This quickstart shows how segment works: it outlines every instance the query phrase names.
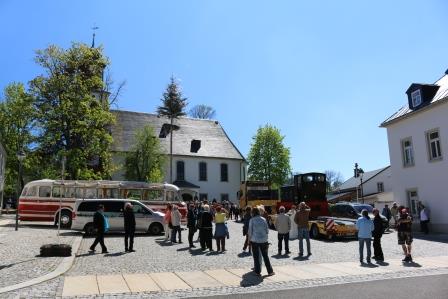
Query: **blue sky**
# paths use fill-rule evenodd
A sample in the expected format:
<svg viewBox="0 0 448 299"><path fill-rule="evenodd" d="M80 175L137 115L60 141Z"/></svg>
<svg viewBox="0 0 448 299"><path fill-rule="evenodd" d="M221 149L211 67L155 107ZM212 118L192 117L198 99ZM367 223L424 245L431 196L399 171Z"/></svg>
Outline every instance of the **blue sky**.
<svg viewBox="0 0 448 299"><path fill-rule="evenodd" d="M413 82L434 83L448 67L448 2L443 0L423 1L184 1L41 1L0 0L0 90L13 81L27 82L42 71L33 62L34 50L44 48L50 44L69 47L72 41L91 43L93 23L101 28L97 31L97 43L102 44L111 62L111 71L116 81L127 80L127 85L119 103L119 109L153 113L172 74L179 78L190 105L205 104L213 106L217 112L216 116L242 153L247 155L254 134L259 126L269 123L280 129L291 152L292 170L303 172L331 169L341 171L346 179L352 175L353 164L357 162L367 171L389 164L386 130L378 127L381 122L407 102L404 91Z"/></svg>

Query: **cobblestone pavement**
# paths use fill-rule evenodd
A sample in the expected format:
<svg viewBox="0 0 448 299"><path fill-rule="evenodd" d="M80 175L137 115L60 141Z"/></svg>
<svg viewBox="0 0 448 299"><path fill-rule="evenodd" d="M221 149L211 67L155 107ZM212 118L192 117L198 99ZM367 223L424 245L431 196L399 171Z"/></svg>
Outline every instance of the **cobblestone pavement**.
<svg viewBox="0 0 448 299"><path fill-rule="evenodd" d="M192 251L188 251L187 231L181 231L184 243L172 245L163 241L163 237L157 236L137 235L135 243L136 253L123 254L123 235L114 235L106 237L106 244L110 253L106 255L98 254L90 255L87 250L93 240L87 237L83 240L73 267L66 275L110 274L117 273L140 273L201 270L221 268L247 268L249 271L253 264L252 256L241 253L243 240L241 223L229 222L230 239L226 241L226 252L222 254L211 253L207 252L203 253L196 249ZM314 285L344 283L354 281L361 281L378 279L448 273L448 268L424 270L415 268L401 272L373 275L366 277L341 277L295 282L277 283L247 287L226 287L210 289L197 289L167 293L153 293L110 295L102 295L101 298L176 298L259 291L265 289L310 287ZM279 257L275 255L277 250L276 231L270 231L270 241L273 245L270 249L271 261L275 270L275 265L298 265L308 263L317 263L351 261L358 261L358 244L356 240L345 240L330 242L323 240L311 240L311 247L313 255L307 260L298 260L297 255L298 241L291 241L290 247L293 254L289 257ZM16 256L22 256L37 259L36 264L45 261L46 272L50 271L57 265L57 261L35 258L38 250L30 251L23 250L27 246L38 248L34 243L21 241L22 238L9 237L15 233L0 231L2 243L12 243L17 252L12 249L6 253L2 250L2 265L11 264L14 260L23 261ZM28 298L32 297L53 298L62 294L63 278L59 277L50 281L31 287L4 294L0 294L0 298ZM414 259L418 262L419 256L431 256L446 255L448 251L448 235L435 235L420 239L417 233L414 239ZM25 239L33 240L39 244L48 243L50 236L55 236L55 229L38 228L34 227L23 228L19 233L24 233ZM401 258L401 249L397 244L395 232L383 236L383 248L386 258ZM3 274L5 269L0 270L2 285L7 285L17 277L17 267L14 271L9 271L12 280L6 281Z"/></svg>
<svg viewBox="0 0 448 299"><path fill-rule="evenodd" d="M52 271L58 266L63 257L39 257L40 246L44 244L53 243L57 243L58 239L56 234L56 230L52 227L33 224L31 225L25 224L21 224L18 231L15 231L13 220L8 221L8 218L1 217L0 232L0 287L8 286L39 277ZM73 234L69 231L62 231L61 242L71 244L73 239Z"/></svg>

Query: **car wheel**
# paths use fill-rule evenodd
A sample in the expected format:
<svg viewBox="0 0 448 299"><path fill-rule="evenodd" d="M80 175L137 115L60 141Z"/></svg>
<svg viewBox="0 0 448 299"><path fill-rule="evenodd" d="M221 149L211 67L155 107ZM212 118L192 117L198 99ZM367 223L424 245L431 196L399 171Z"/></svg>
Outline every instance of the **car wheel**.
<svg viewBox="0 0 448 299"><path fill-rule="evenodd" d="M70 228L72 224L72 214L70 211L64 210L61 212L60 219L61 223L60 227L63 228ZM59 220L59 214L57 217L57 223Z"/></svg>
<svg viewBox="0 0 448 299"><path fill-rule="evenodd" d="M84 228L84 233L85 231L86 236L91 236L95 233L95 229L93 223L90 223L86 224Z"/></svg>
<svg viewBox="0 0 448 299"><path fill-rule="evenodd" d="M313 224L310 231L310 236L311 238L316 239L319 237L319 230L316 224Z"/></svg>
<svg viewBox="0 0 448 299"><path fill-rule="evenodd" d="M148 230L150 234L155 235L160 235L163 231L163 226L159 223L154 223L152 224L151 224Z"/></svg>

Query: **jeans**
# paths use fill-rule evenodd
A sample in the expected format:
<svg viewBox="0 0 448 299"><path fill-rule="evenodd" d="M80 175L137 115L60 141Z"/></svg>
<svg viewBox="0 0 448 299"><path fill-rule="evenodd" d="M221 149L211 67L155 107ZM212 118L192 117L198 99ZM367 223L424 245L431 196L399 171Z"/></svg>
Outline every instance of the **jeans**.
<svg viewBox="0 0 448 299"><path fill-rule="evenodd" d="M195 233L196 229L195 227L188 227L189 230L188 235L188 241L190 246L193 246L193 237Z"/></svg>
<svg viewBox="0 0 448 299"><path fill-rule="evenodd" d="M174 242L176 241L176 236L178 232L179 238L179 244L181 241L181 227L179 226L173 226L172 230L171 241Z"/></svg>
<svg viewBox="0 0 448 299"><path fill-rule="evenodd" d="M364 244L366 244L367 250L367 262L370 262L371 258L371 238L358 238L359 242L359 250L360 260L362 263L363 259Z"/></svg>
<svg viewBox="0 0 448 299"><path fill-rule="evenodd" d="M254 263L254 271L258 274L262 273L261 272L261 266L260 253L262 257L267 270L268 274L272 273L273 271L269 258L268 253L268 243L256 243L252 242L252 248Z"/></svg>
<svg viewBox="0 0 448 299"><path fill-rule="evenodd" d="M377 260L384 260L384 257L381 245L381 236L374 236L373 241L374 256L375 256Z"/></svg>
<svg viewBox="0 0 448 299"><path fill-rule="evenodd" d="M288 233L282 234L278 233L278 250L280 254L282 250L282 244L284 239L285 247L285 252L289 253L289 231Z"/></svg>
<svg viewBox="0 0 448 299"><path fill-rule="evenodd" d="M126 229L125 232L125 250L133 250L134 239L135 229ZM129 240L129 247L128 244L128 238Z"/></svg>
<svg viewBox="0 0 448 299"><path fill-rule="evenodd" d="M90 247L91 250L95 250L96 245L99 243L101 246L103 252L106 252L107 250L107 248L104 243L104 232L102 231L98 231L97 233L96 240L95 238L94 242Z"/></svg>
<svg viewBox="0 0 448 299"><path fill-rule="evenodd" d="M302 255L303 255L303 240L305 237L307 246L307 252L309 256L311 252L310 247L310 241L309 232L308 228L298 228L299 249L299 254Z"/></svg>
<svg viewBox="0 0 448 299"><path fill-rule="evenodd" d="M216 243L218 252L219 251L225 251L225 237L218 237L217 239L216 237Z"/></svg>

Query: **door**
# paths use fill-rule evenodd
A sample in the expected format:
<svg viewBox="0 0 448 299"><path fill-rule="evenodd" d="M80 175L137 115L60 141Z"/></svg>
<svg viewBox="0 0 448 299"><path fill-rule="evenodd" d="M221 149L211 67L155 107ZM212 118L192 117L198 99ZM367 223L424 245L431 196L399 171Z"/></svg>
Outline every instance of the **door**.
<svg viewBox="0 0 448 299"><path fill-rule="evenodd" d="M418 206L419 202L418 191L416 190L408 190L408 205L410 209L411 214L414 219L417 219L419 215L418 214Z"/></svg>
<svg viewBox="0 0 448 299"><path fill-rule="evenodd" d="M143 206L139 204L135 203L133 205L133 209L135 217L136 223L136 231L142 231L146 232L148 229L150 224L150 220L151 216L149 211Z"/></svg>

